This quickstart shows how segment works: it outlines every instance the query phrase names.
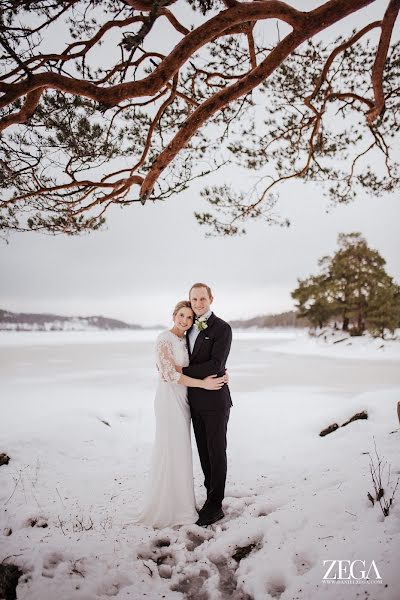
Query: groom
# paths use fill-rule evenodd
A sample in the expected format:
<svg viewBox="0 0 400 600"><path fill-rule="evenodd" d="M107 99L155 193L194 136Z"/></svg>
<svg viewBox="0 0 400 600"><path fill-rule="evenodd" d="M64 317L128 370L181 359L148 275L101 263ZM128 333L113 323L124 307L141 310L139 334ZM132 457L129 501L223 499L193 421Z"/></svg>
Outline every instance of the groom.
<svg viewBox="0 0 400 600"><path fill-rule="evenodd" d="M222 503L224 496L227 466L226 449L226 435L230 409L232 404L228 385L225 384L220 390L211 391L200 388L188 388L188 396L195 435L207 493L207 499L199 514L197 525L207 526L223 518ZM189 367L182 367L182 373L190 377L202 379L213 374L223 376L232 341L232 333L230 325L215 315L210 308L213 298L210 287L203 283L196 283L190 288L189 299L196 318L192 328L188 331L187 340L190 359Z"/></svg>

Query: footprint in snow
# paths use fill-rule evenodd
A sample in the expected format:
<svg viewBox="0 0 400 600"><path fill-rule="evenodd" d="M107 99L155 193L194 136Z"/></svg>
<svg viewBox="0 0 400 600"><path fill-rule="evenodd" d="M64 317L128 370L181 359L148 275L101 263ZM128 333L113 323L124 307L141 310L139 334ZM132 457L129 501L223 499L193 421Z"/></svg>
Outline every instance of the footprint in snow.
<svg viewBox="0 0 400 600"><path fill-rule="evenodd" d="M205 582L210 578L210 573L204 569L200 569L199 574L191 574L183 577L176 583L171 586L171 590L174 591L180 592L184 594L185 600L211 600L211 597L205 588Z"/></svg>
<svg viewBox="0 0 400 600"><path fill-rule="evenodd" d="M239 563L223 556L218 560L213 561L217 569L219 577L218 590L220 593L220 598L224 600L250 600L250 596L239 589L237 589L237 582L236 571Z"/></svg>
<svg viewBox="0 0 400 600"><path fill-rule="evenodd" d="M151 561L154 563L158 570L160 577L165 578L171 578L173 570L177 563L176 551L171 546L171 539L167 536L163 536L161 537L157 537L139 546L137 553L137 557L145 563L145 561ZM150 567L146 566L151 570Z"/></svg>
<svg viewBox="0 0 400 600"><path fill-rule="evenodd" d="M36 517L30 517L25 521L24 525L28 527L34 527L47 528L48 526L47 518L45 517L40 516Z"/></svg>
<svg viewBox="0 0 400 600"><path fill-rule="evenodd" d="M54 578L56 569L60 564L66 560L63 554L57 551L53 551L45 555L43 559L43 565L42 576L50 579Z"/></svg>
<svg viewBox="0 0 400 600"><path fill-rule="evenodd" d="M203 564L197 570L193 570L194 563L190 565L189 569L171 585L171 590L180 592L184 594L185 600L214 600L216 597L216 588L210 589L208 585L209 581L217 575L217 594L218 600L251 600L251 597L239 589L237 589L237 581L236 572L238 563L224 556L220 556L209 563L208 568Z"/></svg>
<svg viewBox="0 0 400 600"><path fill-rule="evenodd" d="M99 584L96 589L96 597L107 596L111 597L113 596L117 596L121 590L125 587L132 585L133 581L127 577L118 573L114 572L104 577L104 578Z"/></svg>
<svg viewBox="0 0 400 600"><path fill-rule="evenodd" d="M206 541L212 539L213 535L213 531L207 528L200 528L198 526L186 529L186 537L187 539L185 544L188 551L192 551L199 547Z"/></svg>
<svg viewBox="0 0 400 600"><path fill-rule="evenodd" d="M249 596L238 587L237 572L240 561L259 549L260 539L253 538L246 547L231 546L231 555L213 550L214 539L218 540L221 531L211 531L207 529L194 528L186 531L186 537L194 539L196 543L193 556L195 561L189 556L183 571L175 574L175 579L172 583L171 590L183 593L186 599L214 600L216 592L219 600L252 600ZM210 542L205 549L201 547L205 542ZM211 581L213 582L210 588Z"/></svg>
<svg viewBox="0 0 400 600"><path fill-rule="evenodd" d="M313 561L303 553L296 553L293 559L294 564L295 564L298 575L302 575L309 571L314 565Z"/></svg>
<svg viewBox="0 0 400 600"><path fill-rule="evenodd" d="M267 585L267 592L272 598L276 598L279 599L286 589L285 583L284 583L282 578L277 577L275 578L271 578Z"/></svg>
<svg viewBox="0 0 400 600"><path fill-rule="evenodd" d="M267 516L275 511L277 507L267 503L257 503L250 507L249 512L249 514L253 517L263 517Z"/></svg>

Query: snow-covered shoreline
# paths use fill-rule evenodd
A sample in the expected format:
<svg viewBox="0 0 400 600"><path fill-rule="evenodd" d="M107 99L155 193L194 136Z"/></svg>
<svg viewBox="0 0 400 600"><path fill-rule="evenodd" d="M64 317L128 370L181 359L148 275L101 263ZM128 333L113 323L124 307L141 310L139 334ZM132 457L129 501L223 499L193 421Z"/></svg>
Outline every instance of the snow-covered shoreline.
<svg viewBox="0 0 400 600"><path fill-rule="evenodd" d="M290 337L291 339L273 348L277 352L296 354L318 355L321 356L353 359L392 360L400 360L400 340L399 329L396 336L387 339L375 338L367 334L352 337L348 334L342 331L333 331L329 330L320 332L318 335L311 336L305 329Z"/></svg>
<svg viewBox="0 0 400 600"><path fill-rule="evenodd" d="M345 360L358 352L353 345L342 349L346 357L328 355L333 347L326 343L318 353L308 352L301 331L236 332L229 367L233 400L228 439L228 476L223 521L206 530L194 526L157 531L133 524L132 519L144 491L154 429L153 406L155 379L152 350L154 332L138 332L105 332L101 335L51 332L38 334L34 343L0 337L1 414L0 451L9 453L10 463L0 467L1 541L0 562L7 556L25 572L17 588L18 600L172 599L294 600L345 599L398 600L400 585L398 558L400 547L400 490L386 519L377 505L371 506L366 493L372 490L368 452L374 453L374 440L379 453L391 466L393 481L400 473L398 448L400 435L395 406L400 397L400 379L397 361L378 355L373 347L362 357ZM375 561L383 581L352 585L326 584L323 580L326 559ZM335 421L341 424L359 411L367 409L369 418L340 428L322 439L318 432ZM195 487L199 505L204 498L201 471L194 447ZM248 554L238 561L237 548Z"/></svg>

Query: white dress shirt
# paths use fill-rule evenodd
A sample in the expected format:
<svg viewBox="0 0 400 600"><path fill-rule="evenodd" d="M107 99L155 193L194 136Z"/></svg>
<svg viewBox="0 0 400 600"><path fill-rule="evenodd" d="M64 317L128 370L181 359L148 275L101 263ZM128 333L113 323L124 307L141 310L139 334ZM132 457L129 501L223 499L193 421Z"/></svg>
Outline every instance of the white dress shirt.
<svg viewBox="0 0 400 600"><path fill-rule="evenodd" d="M191 353L193 352L194 346L197 338L200 332L194 324L191 330L188 335L189 339L189 344ZM210 308L205 314L198 318L196 316L196 320L203 321L207 320L210 316L211 316L212 312Z"/></svg>

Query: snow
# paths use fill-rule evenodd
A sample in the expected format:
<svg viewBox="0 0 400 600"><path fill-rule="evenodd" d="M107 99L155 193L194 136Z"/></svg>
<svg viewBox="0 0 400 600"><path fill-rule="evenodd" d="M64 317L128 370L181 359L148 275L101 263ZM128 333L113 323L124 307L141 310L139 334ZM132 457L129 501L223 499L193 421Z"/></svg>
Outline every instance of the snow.
<svg viewBox="0 0 400 600"><path fill-rule="evenodd" d="M310 336L307 331L301 329L281 344L275 350L281 352L299 354L309 354L332 357L342 357L352 359L372 358L374 360L384 359L385 360L391 359L400 360L400 330L397 330L394 337L389 335L388 339L374 338L366 333L362 336L352 337L347 333L340 331L333 331L325 330L319 331L315 337Z"/></svg>
<svg viewBox="0 0 400 600"><path fill-rule="evenodd" d="M54 331L0 331L0 346L25 346L36 345L40 346L47 345L83 344L98 343L103 343L105 338L108 343L153 341L161 329L125 330L116 330L106 331L98 329L92 329L88 330Z"/></svg>
<svg viewBox="0 0 400 600"><path fill-rule="evenodd" d="M368 465L376 450L391 468L392 485L400 473L399 445L400 431L395 408L400 397L399 342L367 339L338 343L309 338L304 331L293 330L235 331L229 368L233 401L228 436L228 476L223 521L205 529L193 525L175 529L155 530L132 523L143 494L154 432L153 403L156 381L152 347L158 331L90 332L3 332L0 336L0 451L10 455L10 463L0 467L0 559L17 564L24 572L17 589L18 600L172 599L297 600L342 599L399 600L400 596L400 491L399 487L388 517L366 497L373 489ZM323 560L365 560L366 570L374 560L383 582L376 579L327 584L323 579L327 568ZM342 423L361 410L368 410L369 420L358 420L322 438L318 433L333 422ZM193 442L196 497L200 506L204 500L201 472ZM235 553L246 546L248 554L240 560Z"/></svg>

